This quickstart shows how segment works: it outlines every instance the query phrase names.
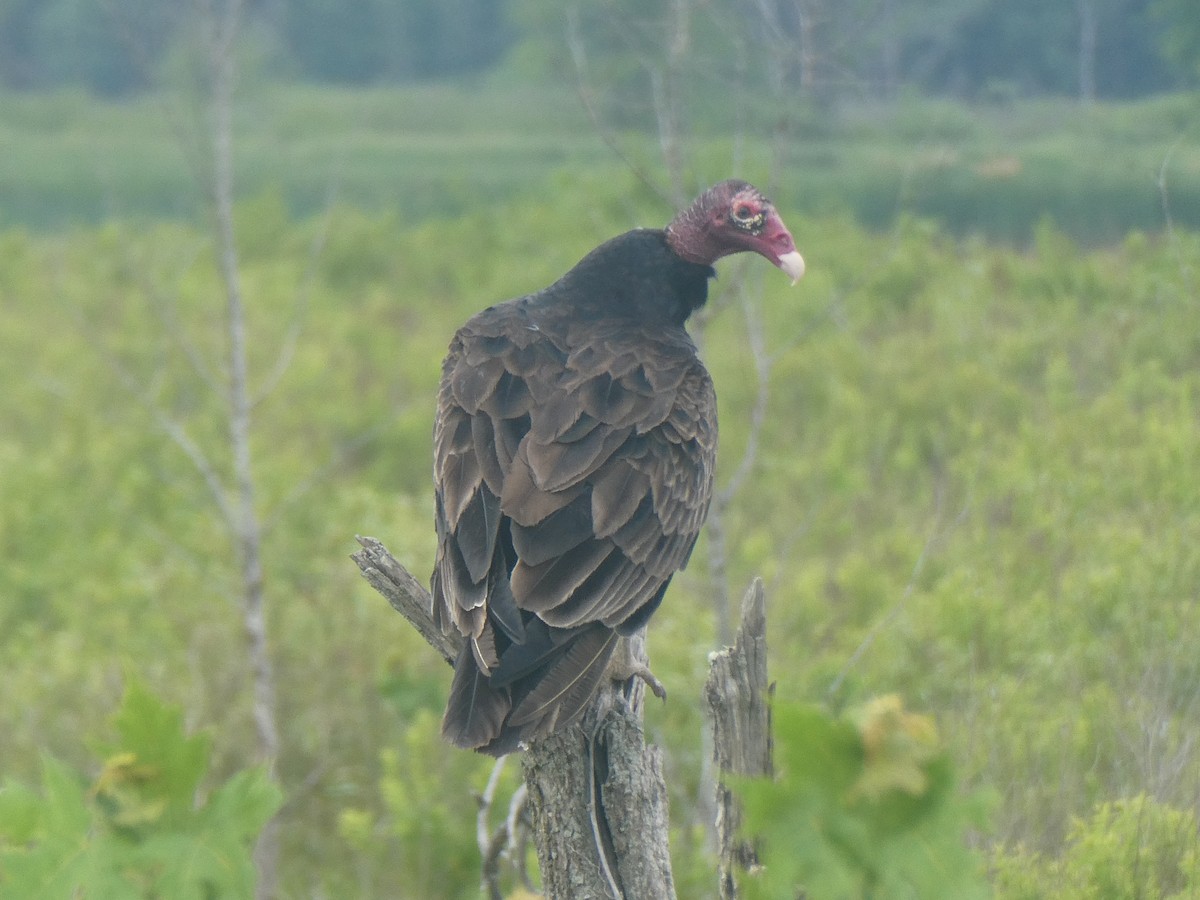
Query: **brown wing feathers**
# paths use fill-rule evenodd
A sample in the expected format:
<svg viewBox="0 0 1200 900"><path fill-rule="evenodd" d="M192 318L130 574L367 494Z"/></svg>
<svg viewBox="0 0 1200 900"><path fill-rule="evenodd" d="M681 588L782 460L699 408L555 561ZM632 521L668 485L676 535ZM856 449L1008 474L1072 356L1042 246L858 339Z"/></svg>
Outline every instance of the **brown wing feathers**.
<svg viewBox="0 0 1200 900"><path fill-rule="evenodd" d="M657 337L605 327L569 355L556 340L532 328L488 328L486 321L475 331L470 322L456 337L444 367L435 440L439 553L434 579L436 612L443 623L453 623L469 640L459 659L444 724L446 737L458 745L500 754L577 718L600 681L617 636L615 629L660 597L673 572L687 559L707 507L716 432L706 425L713 404L710 384L684 337L670 344ZM640 358L626 348L641 340L650 354ZM681 402L709 409L678 409Z"/></svg>

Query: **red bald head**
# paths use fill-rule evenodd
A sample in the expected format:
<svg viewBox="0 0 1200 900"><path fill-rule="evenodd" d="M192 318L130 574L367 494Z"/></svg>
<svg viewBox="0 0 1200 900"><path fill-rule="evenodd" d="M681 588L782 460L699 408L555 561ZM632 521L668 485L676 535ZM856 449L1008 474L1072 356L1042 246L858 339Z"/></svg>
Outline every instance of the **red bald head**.
<svg viewBox="0 0 1200 900"><path fill-rule="evenodd" d="M789 275L794 283L804 273L804 261L796 249L794 240L770 201L756 188L744 181L728 180L714 186L700 196L667 226L668 242L677 255L692 262L710 265L719 258L739 252L750 251L760 254Z"/></svg>

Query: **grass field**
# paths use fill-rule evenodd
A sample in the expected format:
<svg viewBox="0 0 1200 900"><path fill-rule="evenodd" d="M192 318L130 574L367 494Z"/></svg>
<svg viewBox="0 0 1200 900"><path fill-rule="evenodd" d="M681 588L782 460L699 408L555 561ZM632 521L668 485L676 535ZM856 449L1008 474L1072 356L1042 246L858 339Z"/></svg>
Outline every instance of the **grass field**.
<svg viewBox="0 0 1200 900"><path fill-rule="evenodd" d="M913 99L885 107L847 105L829 113L800 112L785 148L787 178L776 189L780 202L796 212L823 213L847 208L867 227L886 228L903 212L933 218L950 230L1024 243L1038 222L1049 216L1066 232L1086 242L1111 242L1132 229L1157 231L1169 224L1200 226L1200 102L1183 94L1134 104L1082 108L1063 100L984 108ZM623 171L623 165L590 122L570 87L434 85L348 92L329 88L262 86L244 92L237 111L239 190L243 197L278 189L295 215L306 216L335 201L372 210L394 211L405 221L451 218L537 190L553 190L553 177ZM194 137L199 115L187 97L150 96L125 104L104 103L80 94L0 96L0 140L6 159L0 170L0 225L52 230L114 218L147 219L195 215L201 201L188 165L204 149ZM734 142L719 124L689 143L697 149L689 167L696 185L735 172L752 177L766 168L768 121L743 142ZM660 170L656 140L645 134L624 132L609 136L652 174Z"/></svg>
<svg viewBox="0 0 1200 900"><path fill-rule="evenodd" d="M768 585L771 671L780 701L814 701L846 715L892 693L937 724L959 784L989 806L974 845L1000 900L1199 896L1200 698L1200 318L1195 281L1200 252L1200 137L1194 97L1086 109L1051 102L982 110L924 101L804 117L776 192L810 269L796 288L758 260L721 262L703 345L721 404L720 486L738 469L760 396L768 401L754 465L726 512L722 576L707 533L650 628L654 667L672 700L647 708L647 733L665 750L679 896L713 895L699 688L725 605L755 575ZM477 898L480 865L473 828L490 761L447 751L437 728L447 685L446 668L361 579L348 558L355 534L377 535L420 577L431 571L434 548L429 447L439 363L454 328L482 305L544 286L603 239L635 224L662 224L670 211L622 167L568 92L430 86L395 92L260 87L240 99L238 239L254 405L253 445L283 746L274 775L283 792L284 896ZM78 805L129 829L98 797L111 755L112 716L125 685L141 682L212 739L215 783L258 762L229 535L204 479L162 423L178 423L222 478L229 472L222 284L203 222L186 222L200 207L181 142L156 98L118 106L63 94L0 97L0 665L10 703L0 705L0 783L40 784L48 756L76 771ZM690 142L693 181L765 172L765 143L747 140L734 167L734 143L718 129ZM47 896L44 890L13 891L5 861L31 857L30 792L0 805L0 896ZM624 149L658 178L657 147L646 135L619 134ZM771 363L763 396L750 335L760 324ZM501 794L515 790L519 767L509 765Z"/></svg>

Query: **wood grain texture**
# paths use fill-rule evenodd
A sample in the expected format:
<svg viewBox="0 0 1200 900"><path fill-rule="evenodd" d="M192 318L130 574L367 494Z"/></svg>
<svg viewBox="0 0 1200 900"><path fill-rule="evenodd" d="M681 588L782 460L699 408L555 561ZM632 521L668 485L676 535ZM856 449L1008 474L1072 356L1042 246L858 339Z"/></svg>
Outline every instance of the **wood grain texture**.
<svg viewBox="0 0 1200 900"><path fill-rule="evenodd" d="M707 715L712 726L714 761L720 773L748 776L770 776L773 772L773 744L770 700L774 689L767 681L767 660L765 598L762 580L755 578L743 600L740 626L733 645L710 656L710 673L704 687ZM716 825L718 845L718 879L720 900L734 900L737 896L737 872L751 869L759 863L753 845L739 838L741 812L736 797L720 778L716 787Z"/></svg>

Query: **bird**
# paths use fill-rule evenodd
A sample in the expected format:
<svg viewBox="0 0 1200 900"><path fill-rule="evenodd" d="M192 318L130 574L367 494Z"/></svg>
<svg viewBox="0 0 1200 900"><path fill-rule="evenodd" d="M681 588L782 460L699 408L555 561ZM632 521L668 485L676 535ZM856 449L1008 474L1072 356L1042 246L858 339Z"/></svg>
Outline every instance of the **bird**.
<svg viewBox="0 0 1200 900"><path fill-rule="evenodd" d="M674 573L687 563L709 509L718 448L714 386L684 325L705 302L717 259L744 251L760 254L797 282L805 263L774 205L749 182L728 179L704 191L663 229L634 229L600 244L553 284L537 292L488 307L470 318L454 335L443 363L434 429L436 559L431 584L434 621L448 634L456 630L465 639L455 664L441 735L454 746L500 757L577 722L600 685L618 638L638 632L658 608Z"/></svg>

